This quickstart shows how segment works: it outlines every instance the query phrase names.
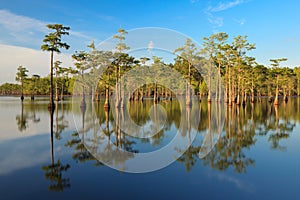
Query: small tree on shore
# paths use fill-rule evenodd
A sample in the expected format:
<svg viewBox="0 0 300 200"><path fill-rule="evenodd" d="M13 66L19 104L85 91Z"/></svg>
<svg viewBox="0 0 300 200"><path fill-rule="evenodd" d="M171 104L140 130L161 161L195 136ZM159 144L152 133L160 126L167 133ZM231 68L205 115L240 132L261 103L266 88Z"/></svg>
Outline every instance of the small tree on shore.
<svg viewBox="0 0 300 200"><path fill-rule="evenodd" d="M20 66L16 69L18 70L16 74L16 78L15 80L21 83L21 99L23 102L24 98L24 82L25 78L29 75L27 74L28 70L25 67L21 66Z"/></svg>

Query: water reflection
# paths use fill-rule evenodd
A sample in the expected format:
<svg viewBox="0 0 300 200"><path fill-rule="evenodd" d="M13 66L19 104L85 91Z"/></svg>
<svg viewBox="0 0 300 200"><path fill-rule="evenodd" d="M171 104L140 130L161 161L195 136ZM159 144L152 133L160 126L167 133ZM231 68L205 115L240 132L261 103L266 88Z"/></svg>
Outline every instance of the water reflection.
<svg viewBox="0 0 300 200"><path fill-rule="evenodd" d="M205 166L222 171L232 170L238 173L246 173L248 168L255 166L255 158L247 153L254 146L259 139L265 137L272 150L286 151L288 147L287 143L283 141L288 139L294 133L294 129L300 121L300 98L292 98L287 102L282 102L277 108L265 100L259 103L228 107L224 111L226 115L225 126L221 130L220 121L221 113L211 116L213 110L222 111L218 109L219 103L208 104L204 99L201 103L193 103L192 107L180 107L180 101L162 101L154 107L153 102L146 100L142 102L137 101L129 102L124 109L117 108L103 109L103 101L92 102L89 98L86 102L86 107L80 107L80 100L78 106L73 113L75 118L80 118L81 127L66 138L65 147L73 150L72 157L76 162L81 163L88 161L93 161L93 165L102 166L101 160L108 164L115 163L122 168L127 161L133 158L135 154L157 150L169 143L178 130L182 138L186 139L190 146L187 150L179 148L174 149L179 153L184 154L176 160L185 166L186 171L191 171L198 162ZM51 164L43 167L46 176L61 176L62 180L63 172L69 169L69 164L63 165L60 159L55 160L53 150L54 140L62 140L62 134L67 129L72 118L66 117L65 112L71 112L71 101L57 103L55 112L50 113L50 140ZM16 117L18 131L23 132L29 127L42 121L41 114L45 109L38 100L30 102L21 102L20 110ZM125 117L129 117L141 128L133 130ZM158 132L151 137L137 138L133 136L147 136L152 132ZM195 118L199 119L201 123L192 123ZM195 134L197 135L193 143L191 137ZM159 105L163 108L165 112L161 111ZM103 146L99 153L99 145ZM94 158L95 152L98 157ZM62 183L57 182L57 186Z"/></svg>
<svg viewBox="0 0 300 200"><path fill-rule="evenodd" d="M65 119L64 110L64 103L62 100L59 105L58 101L57 100L56 103L56 108L58 109L55 109L55 138L57 139L61 139L61 135L64 130L68 127L68 120ZM61 116L59 116L59 109L61 112ZM59 107L60 105L60 109Z"/></svg>
<svg viewBox="0 0 300 200"><path fill-rule="evenodd" d="M287 147L281 145L280 142L282 139L286 139L289 138L290 134L293 130L296 124L294 123L292 123L288 120L287 119L286 112L283 113L283 117L280 119L279 120L278 107L276 106L274 107L275 113L275 121L270 126L270 130L272 130L272 133L269 135L268 140L271 144L271 148L274 149L283 151L286 150ZM285 101L283 104L283 109L286 110L287 108L287 104Z"/></svg>
<svg viewBox="0 0 300 200"><path fill-rule="evenodd" d="M70 188L71 184L70 183L70 178L64 177L64 173L70 168L70 164L62 164L62 162L58 158L56 162L55 160L54 151L54 137L53 130L54 124L53 120L54 116L54 111L51 107L49 110L50 126L50 147L51 163L48 165L42 166L42 170L44 170L44 174L45 178L51 182L51 183L48 188L49 190L54 191L62 191L66 188ZM58 109L57 104L56 106L56 114ZM60 139L60 137L56 137L56 139Z"/></svg>
<svg viewBox="0 0 300 200"><path fill-rule="evenodd" d="M52 113L47 110L48 99L36 98L34 102L24 101L0 100L2 112L6 114L1 120L10 128L5 127L1 134L0 147L0 177L1 193L7 191L13 197L15 188L24 188L17 193L25 196L32 187L40 192L32 191L32 194L41 195L51 198L60 194L49 192L47 188L52 191L69 191L62 195L81 196L77 189L82 186L82 191L94 191L91 195L96 196L99 187L103 188L103 195L108 197L112 192L108 188L124 186L122 181L133 183L122 191L132 194L133 190L131 186L140 190L146 185L160 180L161 184L152 186L158 189L165 184L173 183L176 187L176 191L182 189L187 193L191 190L202 188L203 193L214 185L223 192L225 196L234 196L238 194L248 195L247 190L256 194L260 198L264 198L271 194L275 197L284 191L290 197L298 193L291 185L299 185L299 160L295 159L299 154L300 98L292 98L276 107L265 99L259 103L228 107L223 112L227 115L224 127L220 130L220 112L213 116L211 113L218 110L219 103L213 102L209 104L203 99L201 103L194 102L192 107L181 107L179 101L160 101L157 107L153 107L153 102L146 99L142 102L134 101L127 104L128 115L140 128L138 133L135 129L126 128L135 131L128 135L123 131L122 126L126 125L126 110L112 108L108 110L103 109L104 101L93 102L87 97L85 110L80 109L81 98L73 108L69 98L62 102L58 102L57 109ZM113 163L126 171L126 163L137 156L134 152L143 153L157 150L169 143L174 137L176 133L192 146L185 151L180 146L175 150L179 153L185 152L171 166L159 171L140 176L121 173L110 170L104 165ZM147 136L154 130L159 132L152 137L137 138L133 135ZM168 119L163 124L154 122L164 118ZM73 123L73 117L78 121L76 130ZM191 119L199 118L200 123L194 123ZM186 184L185 188L180 185L183 180ZM97 151L98 157L94 157L92 153ZM208 141L204 149L203 141ZM130 152L124 156L124 150ZM165 113L161 112L160 108L164 108ZM210 151L206 156L204 150ZM222 189L226 183L226 191ZM33 180L28 182L28 177Z"/></svg>
<svg viewBox="0 0 300 200"><path fill-rule="evenodd" d="M300 99L296 99L283 104L278 107L271 104L265 101L259 104L248 104L244 106L238 107L235 106L227 108L227 118L225 128L226 135L220 138L216 147L207 157L203 159L203 164L222 171L226 170L231 167L238 173L246 173L249 166L255 166L255 159L247 156L245 152L249 150L251 146L254 146L259 136L267 136L269 142L272 149L277 150L286 150L287 147L280 145L280 141L288 138L293 131L297 123L292 120L295 116L299 116L299 105L294 103L298 100L298 104ZM297 108L298 112L295 112L295 108ZM299 122L299 117L298 118L298 124Z"/></svg>
<svg viewBox="0 0 300 200"><path fill-rule="evenodd" d="M16 117L17 122L18 130L21 132L25 130L26 130L28 121L27 120L27 116L28 115L24 114L24 104L22 100L21 102L21 113L18 115Z"/></svg>
<svg viewBox="0 0 300 200"><path fill-rule="evenodd" d="M290 117L296 117L299 113L299 100L295 99L276 107L266 101L255 104L248 103L243 106L236 106L228 107L222 111L219 106L218 102L208 104L204 101L201 103L194 103L192 107L185 107L181 110L179 101L167 101L159 103L165 110L165 115L159 111L159 107L153 107L153 102L149 101L139 102L130 102L125 109L114 108L114 115L111 110L103 110L103 102L87 102L87 110L93 114L85 118L85 113L81 109L82 120L81 118L82 127L81 131L72 135L77 138L67 145L71 147L71 143L79 143L82 154L84 153L84 143L88 149L85 155L87 159L95 159L89 154L98 155L96 158L109 164L116 163L122 167L127 160L133 159L134 154L129 153L145 152L152 151L160 148L168 143L174 136L174 128L180 132L182 138L186 138L191 147L186 151L176 147L176 151L184 154L177 161L184 164L187 171L190 171L195 164L200 160L203 165L222 171L231 169L239 173L246 173L248 167L255 166L255 158L248 156L246 152L255 145L258 138L266 136L272 149L284 150L287 148L280 145L280 140L288 138L296 125L296 122L291 122ZM141 127L138 131L127 124L126 109L128 110L129 116L133 121ZM147 132L158 132L151 137L139 138L134 137L131 135L147 135ZM221 123L221 112L226 112L226 122L222 130ZM196 140L192 143L191 136L192 132L197 134ZM199 118L200 123L192 124L194 118ZM168 120L164 123L160 124L155 122L162 122L165 116ZM99 152L99 147L100 143L106 143ZM88 141L84 141L86 137L83 135L88 135ZM211 115L212 112L217 113L217 115ZM125 131L120 127L126 127ZM82 135L81 140L77 137ZM126 134L130 131L130 135Z"/></svg>
<svg viewBox="0 0 300 200"><path fill-rule="evenodd" d="M81 118L81 128L77 131L73 133L72 132L71 139L70 138L65 145L67 147L74 149L74 154L73 152L72 157L76 162L83 163L87 161L95 161L94 166L98 166L102 165L102 163L95 159L92 155L87 149L84 144L85 144L85 140L84 133L90 129L85 126L85 120L86 106L80 106ZM82 102L81 105L83 105Z"/></svg>

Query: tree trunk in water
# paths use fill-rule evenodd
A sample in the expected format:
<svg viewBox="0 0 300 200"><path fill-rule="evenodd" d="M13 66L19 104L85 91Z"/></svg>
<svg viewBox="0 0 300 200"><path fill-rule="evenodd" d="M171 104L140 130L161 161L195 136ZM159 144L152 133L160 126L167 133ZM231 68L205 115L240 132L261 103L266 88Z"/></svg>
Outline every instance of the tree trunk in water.
<svg viewBox="0 0 300 200"><path fill-rule="evenodd" d="M231 76L230 78L231 74L230 76L231 71L229 68L228 82L228 105L231 106L232 106L232 94L231 79L230 80Z"/></svg>
<svg viewBox="0 0 300 200"><path fill-rule="evenodd" d="M262 102L261 94L262 93L258 92L258 101L261 102Z"/></svg>
<svg viewBox="0 0 300 200"><path fill-rule="evenodd" d="M208 98L207 99L208 103L211 103L211 67L212 67L210 63L209 73L209 77L208 88Z"/></svg>
<svg viewBox="0 0 300 200"><path fill-rule="evenodd" d="M24 99L23 88L23 77L21 80L21 101L25 100Z"/></svg>
<svg viewBox="0 0 300 200"><path fill-rule="evenodd" d="M141 93L140 100L143 101L144 95L144 86L142 86L141 91Z"/></svg>
<svg viewBox="0 0 300 200"><path fill-rule="evenodd" d="M106 83L105 95L105 99L104 108L105 110L109 110L110 106L109 101L109 87Z"/></svg>
<svg viewBox="0 0 300 200"><path fill-rule="evenodd" d="M148 97L151 97L152 92L151 85L148 85Z"/></svg>
<svg viewBox="0 0 300 200"><path fill-rule="evenodd" d="M125 93L124 86L125 88L124 83L120 85L120 90L121 90L120 92L121 96L120 101L120 108L123 108L124 107ZM121 89L121 85L122 87L122 91Z"/></svg>
<svg viewBox="0 0 300 200"><path fill-rule="evenodd" d="M189 61L189 75L188 73L189 79L189 83L187 84L186 93L187 91L186 102L186 106L192 106L191 97L191 90L190 86L191 82L191 64Z"/></svg>
<svg viewBox="0 0 300 200"><path fill-rule="evenodd" d="M62 84L61 93L61 101L65 100L64 99L64 83Z"/></svg>
<svg viewBox="0 0 300 200"><path fill-rule="evenodd" d="M54 109L55 105L54 105L53 90L53 51L51 51L50 56L50 96L49 94L50 98L50 102L48 106L49 108Z"/></svg>
<svg viewBox="0 0 300 200"><path fill-rule="evenodd" d="M91 93L92 99L91 97L93 103L95 99L95 88L92 87L91 89Z"/></svg>
<svg viewBox="0 0 300 200"><path fill-rule="evenodd" d="M286 94L284 96L284 101L287 102L288 100L288 98Z"/></svg>
<svg viewBox="0 0 300 200"><path fill-rule="evenodd" d="M100 92L97 88L96 93L96 101L100 101Z"/></svg>
<svg viewBox="0 0 300 200"><path fill-rule="evenodd" d="M231 93L231 98L230 96L232 104L236 102L235 96L236 98L235 89L235 85L234 80L232 80Z"/></svg>
<svg viewBox="0 0 300 200"><path fill-rule="evenodd" d="M278 77L277 75L276 88L276 93L274 103L274 105L278 105L279 103L278 99L279 91L278 81Z"/></svg>
<svg viewBox="0 0 300 200"><path fill-rule="evenodd" d="M118 75L118 67L116 67L115 74L116 74L116 78L115 91L115 105L118 109L119 107L119 90Z"/></svg>
<svg viewBox="0 0 300 200"><path fill-rule="evenodd" d="M288 100L286 90L284 88L284 102L287 102Z"/></svg>
<svg viewBox="0 0 300 200"><path fill-rule="evenodd" d="M221 67L219 63L219 65L218 80L219 92L219 96L218 100L221 102L222 95L221 88L222 90L221 81L221 68L219 67Z"/></svg>
<svg viewBox="0 0 300 200"><path fill-rule="evenodd" d="M240 96L238 91L237 96L236 105L240 105Z"/></svg>
<svg viewBox="0 0 300 200"><path fill-rule="evenodd" d="M300 79L298 79L298 96L300 96Z"/></svg>
<svg viewBox="0 0 300 200"><path fill-rule="evenodd" d="M251 91L251 103L254 103L255 99L254 98L254 87L253 78L251 84L252 82L251 86L252 84Z"/></svg>
<svg viewBox="0 0 300 200"><path fill-rule="evenodd" d="M226 73L225 80L226 80L225 83L225 88L224 99L225 103L229 103L229 97L228 99L229 95L229 87L228 89L229 85L229 75L227 75L229 72L228 73L229 69L228 71L228 66L226 66L226 70L225 75Z"/></svg>
<svg viewBox="0 0 300 200"><path fill-rule="evenodd" d="M168 95L167 88L165 88L165 100L168 100Z"/></svg>
<svg viewBox="0 0 300 200"><path fill-rule="evenodd" d="M246 105L247 101L247 93L245 91L244 94L243 105Z"/></svg>
<svg viewBox="0 0 300 200"><path fill-rule="evenodd" d="M208 103L211 103L211 85L210 87L211 81L209 77L209 83L208 94L208 98L207 99Z"/></svg>
<svg viewBox="0 0 300 200"><path fill-rule="evenodd" d="M227 103L228 103L228 86L226 83L224 94L224 102Z"/></svg>
<svg viewBox="0 0 300 200"><path fill-rule="evenodd" d="M186 93L187 91L186 98L186 106L191 106L192 104L191 99L191 95L190 86L187 82L186 89Z"/></svg>
<svg viewBox="0 0 300 200"><path fill-rule="evenodd" d="M215 95L216 95L215 98L216 102L218 102L218 79L216 82Z"/></svg>
<svg viewBox="0 0 300 200"><path fill-rule="evenodd" d="M157 84L155 81L154 95L154 100L153 98L155 104L156 102L157 104L158 99L157 101Z"/></svg>
<svg viewBox="0 0 300 200"><path fill-rule="evenodd" d="M85 97L84 85L82 85L82 101L80 106L83 110L86 106ZM82 71L82 79L84 83L84 78L83 69Z"/></svg>
<svg viewBox="0 0 300 200"><path fill-rule="evenodd" d="M240 77L238 74L238 82L237 95L237 99L236 104L239 105L240 105Z"/></svg>
<svg viewBox="0 0 300 200"><path fill-rule="evenodd" d="M135 93L134 100L134 101L138 101L140 96L139 93L139 89L137 89Z"/></svg>
<svg viewBox="0 0 300 200"><path fill-rule="evenodd" d="M58 90L58 79L57 72L56 70L55 84L55 101L59 101Z"/></svg>

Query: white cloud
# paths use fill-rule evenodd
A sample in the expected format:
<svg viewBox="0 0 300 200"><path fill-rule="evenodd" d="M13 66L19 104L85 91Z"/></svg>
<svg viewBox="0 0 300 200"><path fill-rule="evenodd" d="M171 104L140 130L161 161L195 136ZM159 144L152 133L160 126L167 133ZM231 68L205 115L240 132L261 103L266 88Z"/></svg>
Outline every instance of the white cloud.
<svg viewBox="0 0 300 200"><path fill-rule="evenodd" d="M6 10L0 10L0 25L4 26L7 30L9 30L13 32L24 32L24 31L28 33L35 31L46 33L47 31L46 26L45 28L46 23L43 22L35 19L20 15L16 15Z"/></svg>
<svg viewBox="0 0 300 200"><path fill-rule="evenodd" d="M49 53L38 50L27 48L16 46L6 45L0 44L0 54L2 58L0 61L1 74L0 75L0 84L7 82L15 82L15 77L17 66L21 65L25 66L29 71L30 75L34 74L38 74L44 76L49 73ZM59 60L62 61L62 66L68 67L73 65L72 61L71 56L67 54L62 53L60 54L55 54L55 60Z"/></svg>
<svg viewBox="0 0 300 200"><path fill-rule="evenodd" d="M7 44L35 46L40 44L44 34L47 32L46 23L29 17L14 14L9 11L5 10L0 10L0 26L1 30L0 35L2 39L3 43Z"/></svg>
<svg viewBox="0 0 300 200"><path fill-rule="evenodd" d="M231 8L237 6L246 2L245 0L234 0L236 1L225 2L227 3L221 2L216 6L212 7L210 7L209 6L208 11L213 12L218 12L226 10Z"/></svg>
<svg viewBox="0 0 300 200"><path fill-rule="evenodd" d="M1 29L0 35L2 39L1 43L9 44L10 45L25 46L30 47L39 48L44 37L49 31L45 25L53 23L51 22L46 22L42 21L32 18L26 16L18 15L6 10L0 10L0 31ZM76 42L80 38L86 40L91 40L91 38L85 34L77 31L71 30L70 33L70 37L74 36ZM71 38L65 38L69 40L73 38Z"/></svg>
<svg viewBox="0 0 300 200"><path fill-rule="evenodd" d="M247 22L246 21L245 19L236 19L235 21L240 25L242 26L243 25Z"/></svg>
<svg viewBox="0 0 300 200"><path fill-rule="evenodd" d="M221 27L224 25L224 18L215 16L214 13L221 12L219 11L224 11L242 4L247 2L250 0L233 0L235 1L224 2L220 2L215 6L209 6L204 12L207 16L207 18L210 23L214 28ZM245 23L245 19L240 19L242 20L235 20L241 25L243 25Z"/></svg>
<svg viewBox="0 0 300 200"><path fill-rule="evenodd" d="M211 24L212 24L214 28L221 27L224 25L224 19L221 17L217 17L209 13L208 16L208 20L210 23Z"/></svg>
<svg viewBox="0 0 300 200"><path fill-rule="evenodd" d="M85 34L81 32L74 31L70 30L69 33L70 31L70 35L75 36L79 38L87 39L89 41L93 40L92 39L92 37L88 36Z"/></svg>

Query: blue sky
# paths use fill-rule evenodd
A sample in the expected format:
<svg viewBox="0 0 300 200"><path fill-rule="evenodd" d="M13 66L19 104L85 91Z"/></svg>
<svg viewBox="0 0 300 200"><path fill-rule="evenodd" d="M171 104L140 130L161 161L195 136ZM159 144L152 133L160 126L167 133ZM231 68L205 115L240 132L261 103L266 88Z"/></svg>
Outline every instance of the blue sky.
<svg viewBox="0 0 300 200"><path fill-rule="evenodd" d="M61 23L72 28L69 36L63 38L72 46L70 50L59 57L66 65L73 65L69 56L76 50L86 50L86 45L95 40L96 44L115 34L120 27L127 30L145 27L161 27L175 30L184 34L201 44L202 38L216 32L227 32L232 37L238 35L248 35L249 42L256 44L257 49L250 53L256 57L259 63L269 65L269 59L285 57L289 60L283 64L291 67L300 66L300 2L293 0L212 0L208 1L202 0L154 0L150 1L124 0L107 1L87 0L72 0L46 0L42 1L36 0L0 0L0 53L2 54L0 62L1 71L0 78L0 83L7 82L13 82L18 65L23 65L29 68L30 74L37 73L43 75L48 73L49 59L46 52L40 52L40 46L47 31L44 24L51 23Z"/></svg>

